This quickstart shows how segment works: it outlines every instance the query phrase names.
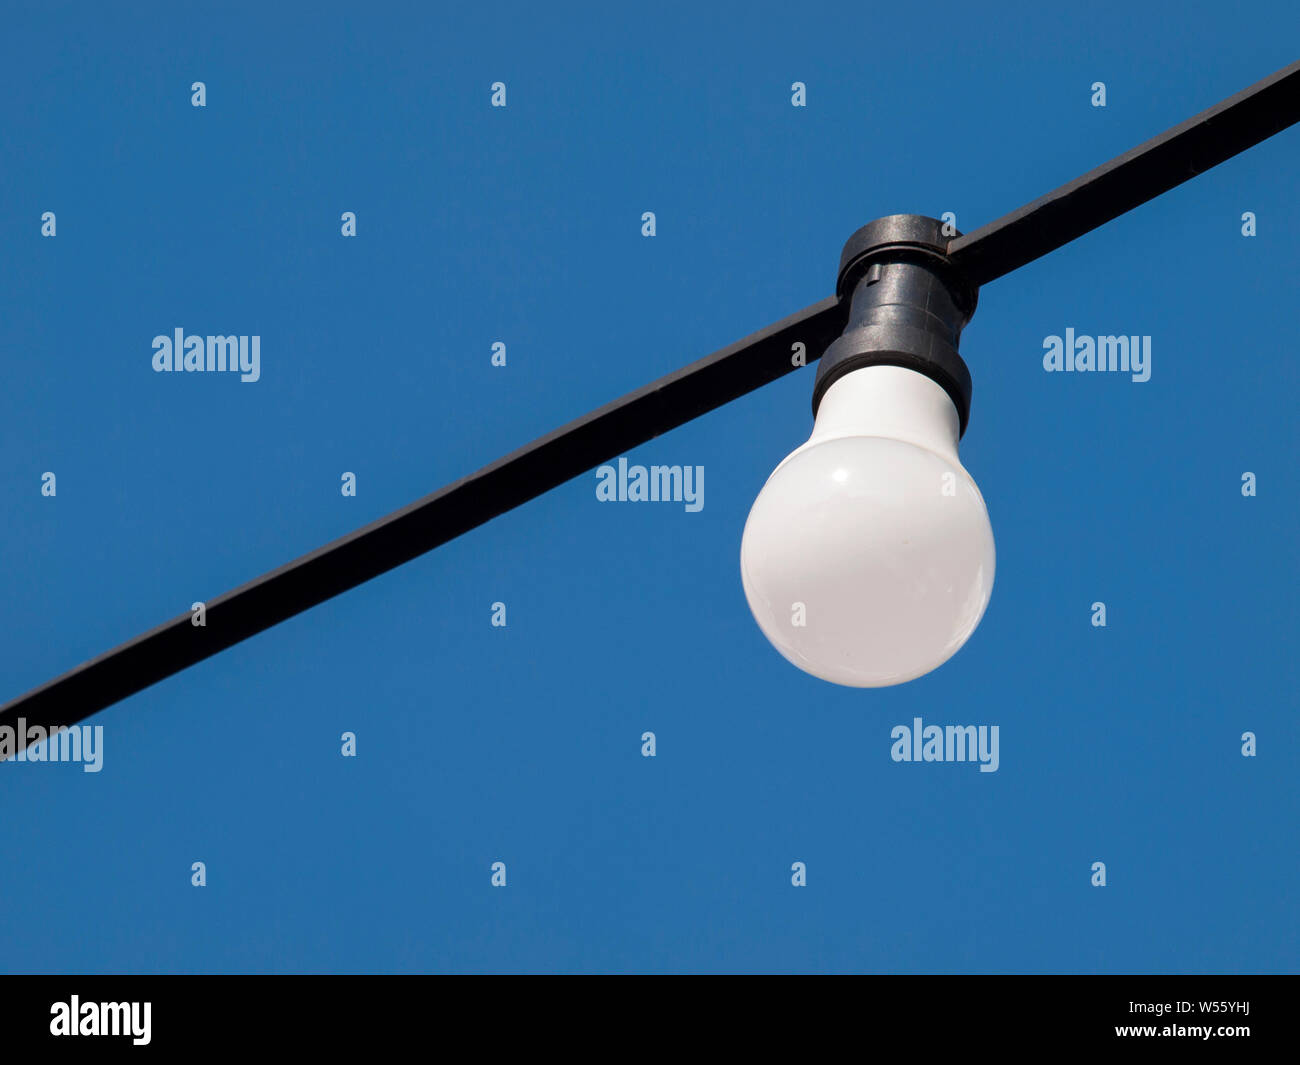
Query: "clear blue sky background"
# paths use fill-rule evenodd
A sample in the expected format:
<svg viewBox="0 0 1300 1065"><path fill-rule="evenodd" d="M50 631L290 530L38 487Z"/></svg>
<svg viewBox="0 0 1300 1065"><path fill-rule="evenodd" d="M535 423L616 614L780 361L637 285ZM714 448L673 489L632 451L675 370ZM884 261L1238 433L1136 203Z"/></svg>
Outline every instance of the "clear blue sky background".
<svg viewBox="0 0 1300 1065"><path fill-rule="evenodd" d="M7 971L1296 971L1300 947L1296 695L1296 257L1300 131L1292 130L984 290L961 347L977 382L963 459L984 490L998 542L997 586L980 630L940 671L894 690L843 690L801 674L769 647L748 614L737 569L742 524L765 477L809 433L812 366L635 451L629 460L705 466L705 508L598 503L591 473L451 544L103 712L105 767L0 764L0 969ZM952 211L969 232L1295 60L1298 28L1291 4L968 4L744 4L643 8L369 4L103 5L8 4L0 26L0 701L454 479L564 422L831 293L842 240L877 215ZM175 330L262 336L262 380L151 372L152 337ZM914 719L1000 726L1001 769L892 763L890 728ZM1042 338L1065 331L1152 335L1152 380L1043 373ZM494 80L508 83L508 108L488 106ZM339 756L345 729L358 734L358 758ZM640 757L642 731L658 734L658 757ZM1242 471L1258 474L1258 498L1241 497ZM791 82L807 82L808 107L791 107ZM791 887L791 862L807 862L808 887ZM341 472L358 474L357 498L340 496ZM190 107L192 81L207 83L207 108ZM657 212L658 236L641 237L641 212ZM58 237L39 236L45 210L57 212ZM58 474L57 498L40 496L42 472ZM489 886L495 860L507 862L508 887ZM508 627L488 624L496 600L508 603ZM1245 730L1258 734L1258 758L1240 755ZM1107 602L1108 627L1089 624L1095 600ZM488 363L496 340L508 344L505 370ZM207 862L208 887L190 886L195 860ZM357 238L338 232L346 210L358 213ZM1239 234L1246 210L1258 213L1258 237Z"/></svg>

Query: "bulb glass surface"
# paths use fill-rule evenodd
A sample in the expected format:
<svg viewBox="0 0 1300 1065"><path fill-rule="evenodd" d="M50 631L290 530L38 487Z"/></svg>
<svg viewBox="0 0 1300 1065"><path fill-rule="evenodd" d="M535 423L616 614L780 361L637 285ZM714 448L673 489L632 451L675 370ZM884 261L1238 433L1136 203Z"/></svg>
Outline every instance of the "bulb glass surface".
<svg viewBox="0 0 1300 1065"><path fill-rule="evenodd" d="M957 652L977 627L991 595L995 563L993 536L984 499L957 456L958 414L944 390L926 376L895 366L872 366L845 374L824 395L811 439L779 464L757 497L743 533L741 556L742 582L748 603L762 631L781 654L804 671L837 684L866 688L898 684L932 671Z"/></svg>

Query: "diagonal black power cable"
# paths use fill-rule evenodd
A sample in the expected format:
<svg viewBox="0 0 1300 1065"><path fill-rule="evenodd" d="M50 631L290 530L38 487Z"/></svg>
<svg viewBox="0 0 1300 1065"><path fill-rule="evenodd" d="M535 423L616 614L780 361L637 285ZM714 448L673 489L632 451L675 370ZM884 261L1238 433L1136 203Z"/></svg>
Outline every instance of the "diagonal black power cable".
<svg viewBox="0 0 1300 1065"><path fill-rule="evenodd" d="M735 399L795 369L792 346L802 342L811 361L844 329L845 316L834 296L809 307L572 422L464 478L205 604L205 626L193 626L189 612L68 672L0 708L0 725L64 727L326 600L390 570L538 496L605 461ZM25 730L17 745L10 755L26 746Z"/></svg>
<svg viewBox="0 0 1300 1065"><path fill-rule="evenodd" d="M1073 181L971 233L951 240L947 252L976 286L984 285L1062 246L1300 121L1300 60Z"/></svg>
<svg viewBox="0 0 1300 1065"><path fill-rule="evenodd" d="M193 627L188 613L104 654L0 707L0 726L64 727L307 609L398 566L624 452L792 371L792 345L804 343L808 362L817 359L844 328L847 310L833 296L575 421L421 500L207 603L205 627ZM977 285L999 278L1300 120L1300 66L1299 62L1033 203L949 244L948 253ZM21 729L10 755L27 744Z"/></svg>

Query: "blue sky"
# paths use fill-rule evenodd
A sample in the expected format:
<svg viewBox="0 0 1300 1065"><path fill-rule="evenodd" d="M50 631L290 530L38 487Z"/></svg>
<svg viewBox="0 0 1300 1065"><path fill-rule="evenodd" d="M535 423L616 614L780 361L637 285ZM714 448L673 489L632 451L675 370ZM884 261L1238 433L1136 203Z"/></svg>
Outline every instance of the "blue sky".
<svg viewBox="0 0 1300 1065"><path fill-rule="evenodd" d="M839 689L798 672L769 646L747 612L737 562L745 515L769 471L811 431L812 366L638 449L628 460L704 466L705 508L599 503L590 473L437 551L104 711L104 766L0 764L0 898L9 917L0 970L12 972L552 971L1295 972L1298 952L1295 396L1294 322L1300 133L1293 129L985 289L961 347L976 384L962 457L987 499L999 552L992 603L970 643L939 671L896 689ZM480 5L169 5L9 4L0 40L0 338L7 372L0 398L0 703L189 608L407 503L602 403L830 294L844 238L881 214L953 212L969 232L1295 60L1294 12L1286 4L1150 4L566 6ZM261 380L153 373L151 339L175 330L261 336ZM1044 373L1043 338L1065 332L1152 336L1152 379ZM890 761L890 729L913 721L1000 726L1000 769ZM493 81L507 83L507 108L488 105ZM357 237L340 236L341 212L357 212ZM657 757L640 757L642 731L657 733ZM340 757L342 732L356 732L358 757ZM492 862L507 863L507 887L489 885ZM357 473L357 497L340 495L341 472ZM43 211L57 213L57 237L39 235ZM806 82L808 107L791 107L792 82ZM1090 625L1092 602L1107 603L1107 628ZM1090 106L1092 82L1107 83L1107 107ZM206 82L207 107L190 106L192 82ZM641 212L656 212L657 236L641 237ZM42 472L57 473L57 497L41 497ZM1257 213L1258 236L1241 236L1242 212ZM207 887L191 887L192 862L206 862Z"/></svg>

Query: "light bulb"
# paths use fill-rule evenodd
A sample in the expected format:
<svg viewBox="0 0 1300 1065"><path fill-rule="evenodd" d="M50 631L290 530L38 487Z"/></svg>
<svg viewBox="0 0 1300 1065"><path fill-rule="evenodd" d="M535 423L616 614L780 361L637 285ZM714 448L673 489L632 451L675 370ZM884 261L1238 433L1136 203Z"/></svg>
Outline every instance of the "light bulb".
<svg viewBox="0 0 1300 1065"><path fill-rule="evenodd" d="M989 601L994 579L995 555L992 531L982 494L958 458L959 415L948 393L927 375L893 365L871 365L843 374L822 396L811 437L778 465L755 500L743 533L740 562L744 592L757 623L772 645L796 667L825 680L855 688L901 684L934 670L957 652L975 630Z"/></svg>

